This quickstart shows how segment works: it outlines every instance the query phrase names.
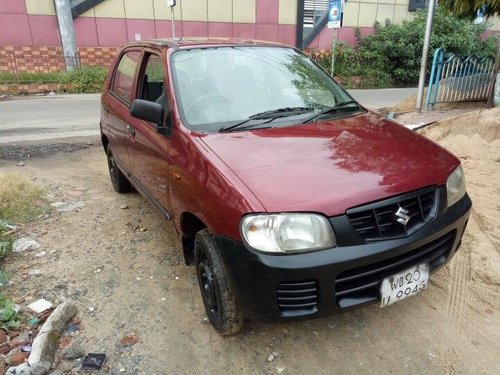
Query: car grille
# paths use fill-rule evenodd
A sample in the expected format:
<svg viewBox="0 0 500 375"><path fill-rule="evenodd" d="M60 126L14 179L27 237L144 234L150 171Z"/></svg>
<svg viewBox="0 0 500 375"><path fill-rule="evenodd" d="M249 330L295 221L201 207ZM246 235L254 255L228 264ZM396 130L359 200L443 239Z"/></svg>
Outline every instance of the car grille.
<svg viewBox="0 0 500 375"><path fill-rule="evenodd" d="M350 222L355 231L365 240L376 240L394 238L410 235L435 218L437 212L438 200L438 188L427 188L427 189L387 199L382 201L348 210L347 215ZM396 216L396 214L400 208L410 218L406 225L402 224L397 221L400 217Z"/></svg>
<svg viewBox="0 0 500 375"><path fill-rule="evenodd" d="M338 274L335 281L335 294L337 305L342 308L349 307L379 299L380 294L379 290L382 279L421 263L430 263L430 271L432 271L445 262L451 250L455 236L455 232L453 231L431 242L412 251L399 255L395 257L356 268L344 271Z"/></svg>
<svg viewBox="0 0 500 375"><path fill-rule="evenodd" d="M285 315L293 316L296 315L303 315L313 313L318 310L318 289L316 281L302 281L298 282L283 282L279 284L277 290L278 306L281 312Z"/></svg>

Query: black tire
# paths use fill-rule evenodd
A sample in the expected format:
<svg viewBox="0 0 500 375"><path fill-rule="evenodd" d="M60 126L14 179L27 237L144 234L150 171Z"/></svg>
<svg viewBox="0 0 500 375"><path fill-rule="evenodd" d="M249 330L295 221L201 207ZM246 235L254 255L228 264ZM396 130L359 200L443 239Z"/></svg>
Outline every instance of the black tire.
<svg viewBox="0 0 500 375"><path fill-rule="evenodd" d="M112 184L116 192L121 193L126 193L132 190L132 186L129 181L121 171L117 165L111 150L109 146L108 146L106 151L109 171Z"/></svg>
<svg viewBox="0 0 500 375"><path fill-rule="evenodd" d="M214 328L223 336L237 334L242 328L244 323L244 319L238 311L232 284L225 268L219 251L208 229L200 230L196 235L194 247L196 270L201 293L207 315Z"/></svg>

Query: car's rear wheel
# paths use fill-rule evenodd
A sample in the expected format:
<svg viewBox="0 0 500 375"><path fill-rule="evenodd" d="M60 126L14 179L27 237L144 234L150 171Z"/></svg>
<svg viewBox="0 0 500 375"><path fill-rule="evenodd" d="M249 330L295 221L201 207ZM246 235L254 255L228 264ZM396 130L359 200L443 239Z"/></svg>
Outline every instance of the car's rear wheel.
<svg viewBox="0 0 500 375"><path fill-rule="evenodd" d="M111 150L109 146L106 151L107 155L108 167L112 184L115 190L119 193L125 193L131 191L132 186L128 180L121 171L118 167L115 160Z"/></svg>
<svg viewBox="0 0 500 375"><path fill-rule="evenodd" d="M195 237L195 242L194 246L196 270L201 293L207 315L214 328L222 335L230 335L238 333L243 327L244 319L238 311L232 284L228 276L219 251L208 230L205 229L198 232Z"/></svg>

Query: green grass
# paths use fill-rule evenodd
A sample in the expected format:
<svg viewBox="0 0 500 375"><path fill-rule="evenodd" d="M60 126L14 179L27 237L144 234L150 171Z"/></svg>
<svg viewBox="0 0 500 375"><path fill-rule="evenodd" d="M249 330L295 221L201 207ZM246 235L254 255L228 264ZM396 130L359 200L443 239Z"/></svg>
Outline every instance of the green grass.
<svg viewBox="0 0 500 375"><path fill-rule="evenodd" d="M25 177L13 174L0 174L0 219L3 222L18 223L25 223L41 214L46 206L45 190L34 183Z"/></svg>
<svg viewBox="0 0 500 375"><path fill-rule="evenodd" d="M13 174L0 174L0 261L4 259L12 250L12 243L13 239L10 233L11 229L10 223L23 223L34 219L43 212L47 204L45 196L45 189L41 188L25 177ZM2 291L0 294L0 328L8 330L18 327L21 322L21 318L14 308L14 303L6 292ZM9 280L9 276L5 271L0 271L0 288L5 288Z"/></svg>
<svg viewBox="0 0 500 375"><path fill-rule="evenodd" d="M12 248L12 240L9 235L7 235L8 231L9 231L6 225L9 224L5 221L0 220L0 260L3 259L11 252Z"/></svg>
<svg viewBox="0 0 500 375"><path fill-rule="evenodd" d="M0 73L0 84L35 84L39 85L48 84L59 84L64 86L64 91L75 93L96 93L101 92L107 75L107 68L99 66L87 66L80 67L70 72L62 71L62 72L40 73L28 73L24 72L14 73Z"/></svg>

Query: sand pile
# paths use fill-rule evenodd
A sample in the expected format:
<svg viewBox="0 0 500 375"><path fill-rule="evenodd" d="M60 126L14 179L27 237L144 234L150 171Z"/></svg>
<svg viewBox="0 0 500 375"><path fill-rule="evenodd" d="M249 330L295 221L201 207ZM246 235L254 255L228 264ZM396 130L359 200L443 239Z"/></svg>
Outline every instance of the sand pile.
<svg viewBox="0 0 500 375"><path fill-rule="evenodd" d="M471 281L478 281L498 288L500 284L500 108L479 110L443 120L420 130L418 132L434 140L460 158L465 171L466 177L467 190L473 202L473 209L468 229L464 238L464 244L461 251L466 251L470 253L470 273L469 277Z"/></svg>

